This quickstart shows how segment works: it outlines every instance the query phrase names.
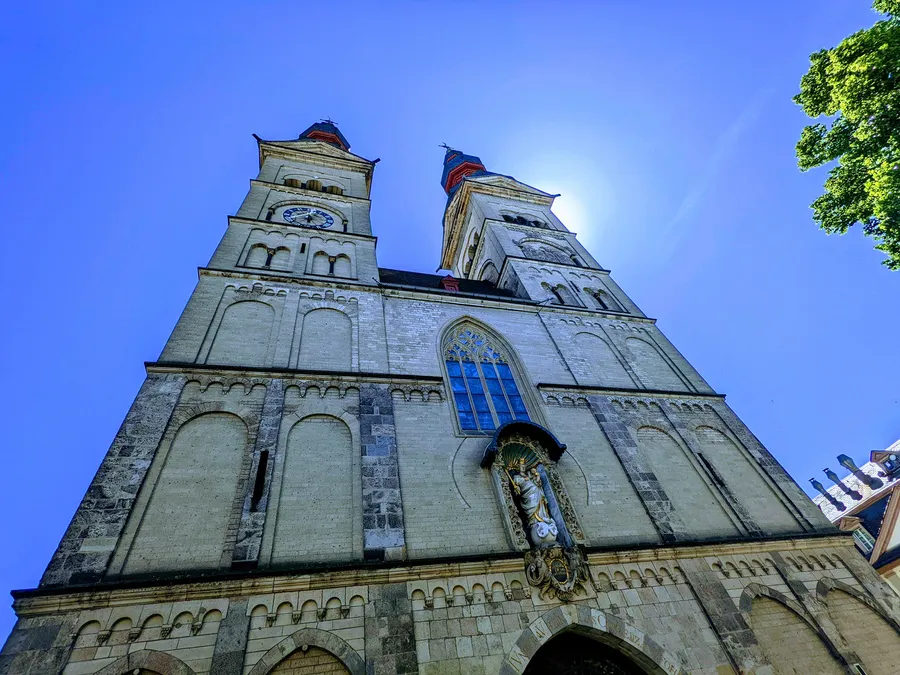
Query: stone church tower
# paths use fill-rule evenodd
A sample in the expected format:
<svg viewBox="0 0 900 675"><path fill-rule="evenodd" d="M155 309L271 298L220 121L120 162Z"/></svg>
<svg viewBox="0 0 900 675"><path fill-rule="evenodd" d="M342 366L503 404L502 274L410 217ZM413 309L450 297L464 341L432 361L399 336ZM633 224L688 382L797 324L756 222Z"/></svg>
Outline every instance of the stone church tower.
<svg viewBox="0 0 900 675"><path fill-rule="evenodd" d="M239 675L337 673L357 675L654 675L746 673L892 675L900 673L898 600L854 549L852 538L836 531L740 420L550 209L555 196L488 169L478 158L448 148L441 183L447 194L440 276L378 268L369 200L375 162L359 157L333 123L314 124L294 141L258 141L260 170L216 249L158 360L148 363L146 380L37 588L13 592L18 622L0 657L0 673Z"/></svg>

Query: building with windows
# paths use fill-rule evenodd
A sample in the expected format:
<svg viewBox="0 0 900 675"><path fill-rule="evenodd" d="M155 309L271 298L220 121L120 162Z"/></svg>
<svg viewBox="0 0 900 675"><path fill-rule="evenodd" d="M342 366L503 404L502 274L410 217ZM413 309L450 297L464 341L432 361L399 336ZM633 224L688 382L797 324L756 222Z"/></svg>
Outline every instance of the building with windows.
<svg viewBox="0 0 900 675"><path fill-rule="evenodd" d="M796 673L887 675L900 672L899 600L856 549L853 538L835 528L731 410L551 210L555 196L486 168L479 158L448 148L440 182L447 195L439 276L378 267L369 195L376 163L354 154L338 127L328 121L314 124L293 141L258 140L259 172L216 248L170 337L156 360L37 588L13 592L18 621L0 656L0 673L247 675L315 673L457 675L700 675Z"/></svg>
<svg viewBox="0 0 900 675"><path fill-rule="evenodd" d="M839 455L837 459L839 464L850 473L841 478L828 467L823 471L832 485L826 489L822 483L815 479L809 480L820 494L813 500L829 520L842 531L851 533L860 552L899 595L900 593L900 529L897 524L900 513L900 500L895 498L895 492L900 482L900 439L886 449L872 452L868 461L859 468L848 455Z"/></svg>

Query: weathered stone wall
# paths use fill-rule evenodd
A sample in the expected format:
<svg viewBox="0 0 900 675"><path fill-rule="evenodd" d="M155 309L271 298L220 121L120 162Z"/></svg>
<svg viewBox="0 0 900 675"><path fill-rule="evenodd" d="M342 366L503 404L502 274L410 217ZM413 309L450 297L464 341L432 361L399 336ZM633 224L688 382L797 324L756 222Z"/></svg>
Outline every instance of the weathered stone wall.
<svg viewBox="0 0 900 675"><path fill-rule="evenodd" d="M197 675L256 675L299 666L312 654L353 674L521 674L533 655L556 634L570 629L615 645L670 674L720 675L732 672L791 672L843 673L847 664L858 663L875 675L894 673L900 656L899 613L866 588L879 583L873 572L843 562L859 558L848 538L830 538L590 554L590 579L572 604L542 597L526 580L520 558L393 569L390 580L379 570L273 577L20 598L16 607L22 617L0 658L0 673L96 673L134 654L133 662L164 664L156 672L181 674L180 663Z"/></svg>

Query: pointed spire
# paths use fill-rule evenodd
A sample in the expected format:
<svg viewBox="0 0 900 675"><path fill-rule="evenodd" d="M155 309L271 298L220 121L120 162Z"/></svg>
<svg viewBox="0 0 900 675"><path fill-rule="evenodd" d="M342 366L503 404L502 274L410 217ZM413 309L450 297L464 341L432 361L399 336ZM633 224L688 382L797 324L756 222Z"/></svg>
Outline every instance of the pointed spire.
<svg viewBox="0 0 900 675"><path fill-rule="evenodd" d="M336 123L329 119L324 119L313 124L299 135L299 140L319 140L330 144L349 152L350 147L349 143L337 127Z"/></svg>
<svg viewBox="0 0 900 675"><path fill-rule="evenodd" d="M446 150L443 165L443 172L441 180L441 184L447 194L452 195L466 176L483 174L487 172L479 157L467 155L445 144L441 144Z"/></svg>

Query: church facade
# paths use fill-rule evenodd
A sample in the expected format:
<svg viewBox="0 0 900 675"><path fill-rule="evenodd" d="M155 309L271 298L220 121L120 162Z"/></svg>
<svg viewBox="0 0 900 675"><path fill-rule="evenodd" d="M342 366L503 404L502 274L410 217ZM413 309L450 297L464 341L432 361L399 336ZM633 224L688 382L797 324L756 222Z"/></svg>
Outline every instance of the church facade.
<svg viewBox="0 0 900 675"><path fill-rule="evenodd" d="M13 592L18 621L0 656L0 673L215 675L313 674L544 675L896 674L900 671L900 602L856 550L851 537L836 530L726 404L550 209L555 196L485 168L479 158L448 148L441 183L447 194L440 276L379 268L369 210L375 163L354 154L337 126L321 121L292 141L259 141L259 173L216 249L158 360L150 362L140 391L37 588Z"/></svg>

